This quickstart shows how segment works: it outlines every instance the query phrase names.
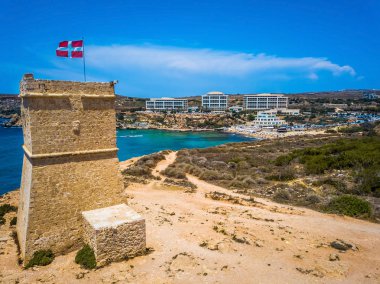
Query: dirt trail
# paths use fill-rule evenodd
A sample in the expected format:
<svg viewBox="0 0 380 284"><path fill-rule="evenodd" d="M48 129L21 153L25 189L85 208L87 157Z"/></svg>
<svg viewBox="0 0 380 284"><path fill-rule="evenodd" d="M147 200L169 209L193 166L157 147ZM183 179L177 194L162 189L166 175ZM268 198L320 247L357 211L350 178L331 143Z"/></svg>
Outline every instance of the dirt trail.
<svg viewBox="0 0 380 284"><path fill-rule="evenodd" d="M177 152L173 151L166 155L164 160L160 161L152 171L152 173L154 176L158 176L162 177L163 176L159 173L164 170L171 164L175 161L177 156Z"/></svg>
<svg viewBox="0 0 380 284"><path fill-rule="evenodd" d="M239 197L243 196L188 175L188 179L198 186L196 193L186 193L182 188L162 186L162 181L155 181L148 184L133 184L126 189L126 193L130 196L129 205L146 218L147 232L147 246L154 250L151 254L126 261L115 263L100 269L88 272L78 267L74 262L75 252L57 257L51 265L33 270L22 271L17 265L14 255L15 246L12 240L7 240L5 253L0 256L0 282L11 283L17 282L26 283L41 281L52 283L72 283L78 281L84 283L258 283L380 283L380 225L350 218L323 214L307 209L281 205L265 199L255 198L258 203L247 206L206 198L205 193L215 191ZM341 252L329 246L330 242L338 238L354 244L360 249ZM159 162L153 172L156 175L176 160L176 152L170 152L164 161ZM340 260L330 261L330 255L337 254Z"/></svg>

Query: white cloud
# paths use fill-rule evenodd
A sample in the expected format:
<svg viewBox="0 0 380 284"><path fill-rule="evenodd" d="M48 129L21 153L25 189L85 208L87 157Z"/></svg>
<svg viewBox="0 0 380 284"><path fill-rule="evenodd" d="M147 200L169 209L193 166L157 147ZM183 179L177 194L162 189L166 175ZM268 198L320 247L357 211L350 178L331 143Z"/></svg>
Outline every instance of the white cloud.
<svg viewBox="0 0 380 284"><path fill-rule="evenodd" d="M119 80L116 91L121 94L140 97L181 96L187 96L198 95L214 89L229 93L268 92L293 92L322 86L331 89L344 83L346 87L347 79L355 79L349 81L357 81L358 77L351 66L337 64L325 58L309 57L292 58L261 54L255 54L207 49L185 48L148 45L114 45L110 46L86 46L87 81L104 81ZM55 58L51 61L52 67L38 70L36 76L43 78L66 80L83 80L83 61L79 59ZM318 81L318 86L313 83Z"/></svg>
<svg viewBox="0 0 380 284"><path fill-rule="evenodd" d="M181 72L187 74L201 74L231 76L237 77L254 73L270 72L274 72L278 74L286 74L290 73L303 74L311 80L316 80L318 77L317 72L322 71L326 71L335 76L339 76L345 74L352 76L356 75L355 70L350 66L346 65L342 66L332 62L325 58L312 57L290 58L274 56L263 54L256 54L222 51L207 49L196 49L160 46L116 45L110 46L89 46L86 48L87 56L87 64L93 68L97 68L106 71L111 71L115 69L122 70L130 70L134 68L149 70L156 70L167 74L178 75L176 72Z"/></svg>
<svg viewBox="0 0 380 284"><path fill-rule="evenodd" d="M307 77L312 80L318 80L319 78L317 74L315 73L310 73Z"/></svg>

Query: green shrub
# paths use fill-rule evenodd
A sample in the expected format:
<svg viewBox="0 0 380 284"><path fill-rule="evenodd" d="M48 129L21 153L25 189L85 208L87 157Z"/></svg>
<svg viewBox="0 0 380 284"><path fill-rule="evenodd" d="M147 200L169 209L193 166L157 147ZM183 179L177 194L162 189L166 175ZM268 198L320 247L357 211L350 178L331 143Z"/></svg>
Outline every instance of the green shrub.
<svg viewBox="0 0 380 284"><path fill-rule="evenodd" d="M294 171L292 169L286 168L282 170L280 170L276 173L268 176L266 177L268 180L281 181L286 181L293 180L295 177Z"/></svg>
<svg viewBox="0 0 380 284"><path fill-rule="evenodd" d="M25 267L27 269L34 266L45 266L49 264L54 260L54 256L52 251L50 249L48 250L41 250L37 251L34 253L32 258Z"/></svg>
<svg viewBox="0 0 380 284"><path fill-rule="evenodd" d="M308 195L305 199L306 203L309 205L311 205L316 204L321 202L321 200L319 196L312 194L310 195Z"/></svg>
<svg viewBox="0 0 380 284"><path fill-rule="evenodd" d="M165 159L165 154L170 153L167 151L163 151L161 152L155 153L148 155L146 155L139 159L135 164L137 166L143 167L154 168L158 163L160 161L164 159Z"/></svg>
<svg viewBox="0 0 380 284"><path fill-rule="evenodd" d="M15 212L17 211L17 207L13 206L9 204L4 204L0 206L0 216L2 217L7 213L11 212Z"/></svg>
<svg viewBox="0 0 380 284"><path fill-rule="evenodd" d="M162 174L169 177L173 178L182 179L187 179L186 176L185 172L177 168L175 168L171 166L170 166L160 173Z"/></svg>
<svg viewBox="0 0 380 284"><path fill-rule="evenodd" d="M308 174L322 174L329 170L338 169L336 170L349 169L354 169L360 172L364 170L369 170L378 173L380 170L380 137L364 137L366 138L346 139L337 140L337 142L326 144L320 147L314 148L306 148L302 150L296 150L287 155L278 157L275 161L275 164L279 166L283 166L290 163L294 159L299 158L300 163L304 164L305 172ZM374 192L377 191L376 180L375 176L374 175L368 180L373 181L374 185L366 186L367 190L370 186L370 191Z"/></svg>
<svg viewBox="0 0 380 284"><path fill-rule="evenodd" d="M10 226L15 226L17 223L17 217L13 217L10 222Z"/></svg>
<svg viewBox="0 0 380 284"><path fill-rule="evenodd" d="M325 156L319 155L311 156L304 156L301 161L305 164L306 174L321 174L325 172L325 170L329 169L330 163L330 162Z"/></svg>
<svg viewBox="0 0 380 284"><path fill-rule="evenodd" d="M345 133L349 134L352 133L361 132L365 130L363 127L359 126L353 126L349 127L346 127L338 129L339 132L341 133Z"/></svg>
<svg viewBox="0 0 380 284"><path fill-rule="evenodd" d="M278 202L282 203L286 203L290 201L291 200L291 196L289 192L283 189L281 189L274 194L273 199Z"/></svg>
<svg viewBox="0 0 380 284"><path fill-rule="evenodd" d="M200 177L202 175L203 171L202 169L197 166L192 165L189 169L189 173L196 176Z"/></svg>
<svg viewBox="0 0 380 284"><path fill-rule="evenodd" d="M329 143L317 148L308 148L301 150L297 150L287 155L278 157L275 161L275 164L279 166L283 166L289 163L293 159L298 157L300 162L305 165L306 174L319 174L323 173L327 170L337 169L368 168L380 169L380 137L376 136L377 137L369 137L358 139L341 139L334 143Z"/></svg>
<svg viewBox="0 0 380 284"><path fill-rule="evenodd" d="M85 245L82 249L78 251L76 255L75 260L76 263L81 265L81 267L88 269L92 269L96 268L96 260L94 252L90 246L89 245Z"/></svg>
<svg viewBox="0 0 380 284"><path fill-rule="evenodd" d="M372 217L372 208L370 203L366 201L355 196L349 195L343 195L334 198L329 202L325 209L325 211L330 213L341 214L353 217L368 218Z"/></svg>
<svg viewBox="0 0 380 284"><path fill-rule="evenodd" d="M359 189L358 187L359 192L368 194L372 193L374 197L380 197L380 169L366 169L359 172L356 176L356 180L359 184Z"/></svg>
<svg viewBox="0 0 380 284"><path fill-rule="evenodd" d="M17 207L13 206L9 204L4 204L0 206L0 225L1 225L5 224L6 220L5 221L4 215L10 212L14 212L17 211Z"/></svg>
<svg viewBox="0 0 380 284"><path fill-rule="evenodd" d="M148 178L152 177L151 170L150 168L145 166L140 166L134 165L124 170L124 172L123 173L128 175L135 176L150 177Z"/></svg>
<svg viewBox="0 0 380 284"><path fill-rule="evenodd" d="M337 190L342 193L347 193L347 188L346 184L342 181L337 179L334 179L329 177L327 178L315 181L313 183L314 186L330 185L334 187Z"/></svg>
<svg viewBox="0 0 380 284"><path fill-rule="evenodd" d="M284 155L277 157L275 161L274 162L275 165L278 166L285 166L290 164L290 163L294 158L294 156L290 154L286 155Z"/></svg>
<svg viewBox="0 0 380 284"><path fill-rule="evenodd" d="M200 177L202 178L200 179L207 180L220 180L219 173L219 172L213 170L209 170L205 169L202 173Z"/></svg>
<svg viewBox="0 0 380 284"><path fill-rule="evenodd" d="M232 180L229 184L228 186L232 188L236 188L241 189L249 188L249 184L248 184L244 181L236 180Z"/></svg>
<svg viewBox="0 0 380 284"><path fill-rule="evenodd" d="M337 133L337 131L333 129L328 129L324 132L327 133Z"/></svg>

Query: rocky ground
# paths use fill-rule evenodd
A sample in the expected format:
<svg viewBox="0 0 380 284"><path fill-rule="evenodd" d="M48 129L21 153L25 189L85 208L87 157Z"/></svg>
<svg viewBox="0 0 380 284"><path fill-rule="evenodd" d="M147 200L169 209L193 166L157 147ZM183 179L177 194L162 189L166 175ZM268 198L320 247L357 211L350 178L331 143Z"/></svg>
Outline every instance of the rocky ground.
<svg viewBox="0 0 380 284"><path fill-rule="evenodd" d="M302 208L278 204L261 198L249 198L218 186L202 181L192 175L187 175L188 180L197 186L197 190L188 190L182 187L165 185L160 172L175 160L176 152L170 152L151 172L162 180L153 180L146 184L130 184L124 192L130 197L129 205L146 218L148 253L144 256L120 262L95 270L84 270L74 263L75 252L56 257L51 265L23 270L18 264L17 247L12 237L13 227L9 227L9 221L15 213L6 214L7 223L0 227L0 282L5 283L34 283L38 282L55 283L250 283L380 283L380 225L369 222L346 217L325 214ZM3 197L0 202L16 204L18 192L16 191ZM135 161L124 163L124 167Z"/></svg>

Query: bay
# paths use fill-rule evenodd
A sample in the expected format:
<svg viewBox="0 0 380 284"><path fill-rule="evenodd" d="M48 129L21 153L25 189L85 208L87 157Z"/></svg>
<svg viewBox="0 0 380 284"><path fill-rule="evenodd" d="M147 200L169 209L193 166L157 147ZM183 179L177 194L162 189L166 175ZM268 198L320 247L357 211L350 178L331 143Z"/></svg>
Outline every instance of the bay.
<svg viewBox="0 0 380 284"><path fill-rule="evenodd" d="M201 148L210 147L222 144L234 142L250 141L255 139L239 135L212 131L202 132L169 131L149 129L150 130L117 130L117 145L119 149L118 156L120 161L135 157L149 154L163 150L178 150L186 148ZM4 128L0 127L0 194L19 188L21 179L23 152L21 147L23 143L22 128Z"/></svg>

